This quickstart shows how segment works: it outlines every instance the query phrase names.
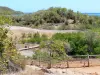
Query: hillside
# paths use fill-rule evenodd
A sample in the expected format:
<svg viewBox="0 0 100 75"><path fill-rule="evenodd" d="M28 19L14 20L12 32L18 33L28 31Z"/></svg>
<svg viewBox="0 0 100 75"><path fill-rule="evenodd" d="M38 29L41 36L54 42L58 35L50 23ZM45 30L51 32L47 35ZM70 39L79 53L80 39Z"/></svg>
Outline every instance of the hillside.
<svg viewBox="0 0 100 75"><path fill-rule="evenodd" d="M91 16L84 14L83 14L79 12L74 12L73 10L65 8L57 7L53 7L49 8L45 10L40 10L34 13L30 14L25 14L27 15L13 17L14 23L14 25L26 26L35 28L44 29L49 29L64 30L80 30L89 29L96 28L100 27L100 17L95 16Z"/></svg>
<svg viewBox="0 0 100 75"><path fill-rule="evenodd" d="M5 14L3 15L7 14L5 15L14 14L22 14L22 12L13 10L13 9L6 7L0 6L0 14Z"/></svg>

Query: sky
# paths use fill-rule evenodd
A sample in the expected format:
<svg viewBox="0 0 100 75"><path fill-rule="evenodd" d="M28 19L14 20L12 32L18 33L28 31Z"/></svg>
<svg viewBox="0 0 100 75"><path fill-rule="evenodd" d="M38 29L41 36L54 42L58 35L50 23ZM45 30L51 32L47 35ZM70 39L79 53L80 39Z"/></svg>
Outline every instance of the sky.
<svg viewBox="0 0 100 75"><path fill-rule="evenodd" d="M65 8L74 10L75 12L78 11L82 12L83 13L100 13L100 0L0 0L0 6L6 6L13 9L17 11L28 12L35 12L39 10L46 9L50 7L65 7Z"/></svg>

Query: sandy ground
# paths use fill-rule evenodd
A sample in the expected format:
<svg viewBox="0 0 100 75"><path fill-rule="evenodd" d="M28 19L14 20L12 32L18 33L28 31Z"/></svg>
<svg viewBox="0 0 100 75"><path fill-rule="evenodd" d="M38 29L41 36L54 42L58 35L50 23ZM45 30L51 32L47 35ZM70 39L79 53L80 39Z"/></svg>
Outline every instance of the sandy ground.
<svg viewBox="0 0 100 75"><path fill-rule="evenodd" d="M53 73L51 74L46 74L49 75L100 75L100 65L99 67L95 67L83 68L75 68L61 69L55 69L53 68L49 70Z"/></svg>
<svg viewBox="0 0 100 75"><path fill-rule="evenodd" d="M71 68L67 68L67 63L65 62L57 63L51 66L53 67L50 69L46 69L50 72L49 73L45 73L45 75L100 75L100 59L90 59L90 67L86 67L87 65L87 61L82 61L83 62L77 61L69 62L69 67ZM40 63L40 65L42 68L46 68L43 66L46 66L46 64ZM84 62L85 62L85 67L82 66L84 66ZM35 65L35 62L34 63Z"/></svg>
<svg viewBox="0 0 100 75"><path fill-rule="evenodd" d="M80 68L71 68L69 69L76 72L80 72L83 73L81 72L85 73L89 73L87 74L93 73L91 74L95 73L93 74L98 73L96 74L100 75L100 66L94 66L96 67L92 67Z"/></svg>
<svg viewBox="0 0 100 75"><path fill-rule="evenodd" d="M82 68L73 68L59 69L61 68L57 69L53 68L49 69L46 69L44 70L36 66L34 66L26 65L26 69L23 71L18 72L20 73L8 74L6 75L100 75L100 67L96 67Z"/></svg>
<svg viewBox="0 0 100 75"><path fill-rule="evenodd" d="M78 30L48 30L34 29L26 27L16 26L8 26L10 27L6 27L11 30L13 36L21 36L22 33L27 33L25 34L30 33L34 33L39 32L41 34L45 34L50 37L54 34L57 33L70 33L75 32L73 33L77 32L81 32Z"/></svg>

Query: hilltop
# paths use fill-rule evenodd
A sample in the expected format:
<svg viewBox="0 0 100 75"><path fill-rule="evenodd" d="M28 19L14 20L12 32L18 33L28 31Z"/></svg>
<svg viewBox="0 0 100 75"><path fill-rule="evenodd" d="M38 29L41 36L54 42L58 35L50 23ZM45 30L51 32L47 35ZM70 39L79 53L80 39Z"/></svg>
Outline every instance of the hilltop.
<svg viewBox="0 0 100 75"><path fill-rule="evenodd" d="M50 29L54 30L52 29L63 30L80 30L89 29L96 28L100 27L100 17L96 16L90 16L86 14L83 14L79 12L74 12L73 10L65 8L57 7L51 7L45 10L40 10L31 14L26 14L22 16L19 16L13 17L14 23L14 25L26 26L35 28L44 29Z"/></svg>
<svg viewBox="0 0 100 75"><path fill-rule="evenodd" d="M0 14L8 15L13 14L23 14L23 12L13 10L13 9L6 7L0 6Z"/></svg>

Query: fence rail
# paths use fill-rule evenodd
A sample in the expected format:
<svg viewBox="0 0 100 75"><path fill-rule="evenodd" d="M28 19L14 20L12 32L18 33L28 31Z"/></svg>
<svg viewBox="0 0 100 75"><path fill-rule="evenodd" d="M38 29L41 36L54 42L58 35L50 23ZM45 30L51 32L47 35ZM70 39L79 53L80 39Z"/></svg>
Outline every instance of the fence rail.
<svg viewBox="0 0 100 75"><path fill-rule="evenodd" d="M17 50L22 51L32 49L39 48L40 45L35 45L37 46L26 46L26 48L21 48Z"/></svg>
<svg viewBox="0 0 100 75"><path fill-rule="evenodd" d="M72 55L67 57L69 57L69 58L62 60L56 60L58 61L48 58L46 59L48 60L46 60L41 57L40 56L38 60L34 60L33 59L32 64L37 65L41 67L46 67L50 66L48 67L59 68L71 68L84 67L96 66L100 66L100 55ZM56 63L53 62L56 61Z"/></svg>
<svg viewBox="0 0 100 75"><path fill-rule="evenodd" d="M77 57L84 56L82 57L86 56L90 56L88 57L93 56L100 56L100 55L70 55L70 56L74 57L72 56Z"/></svg>

